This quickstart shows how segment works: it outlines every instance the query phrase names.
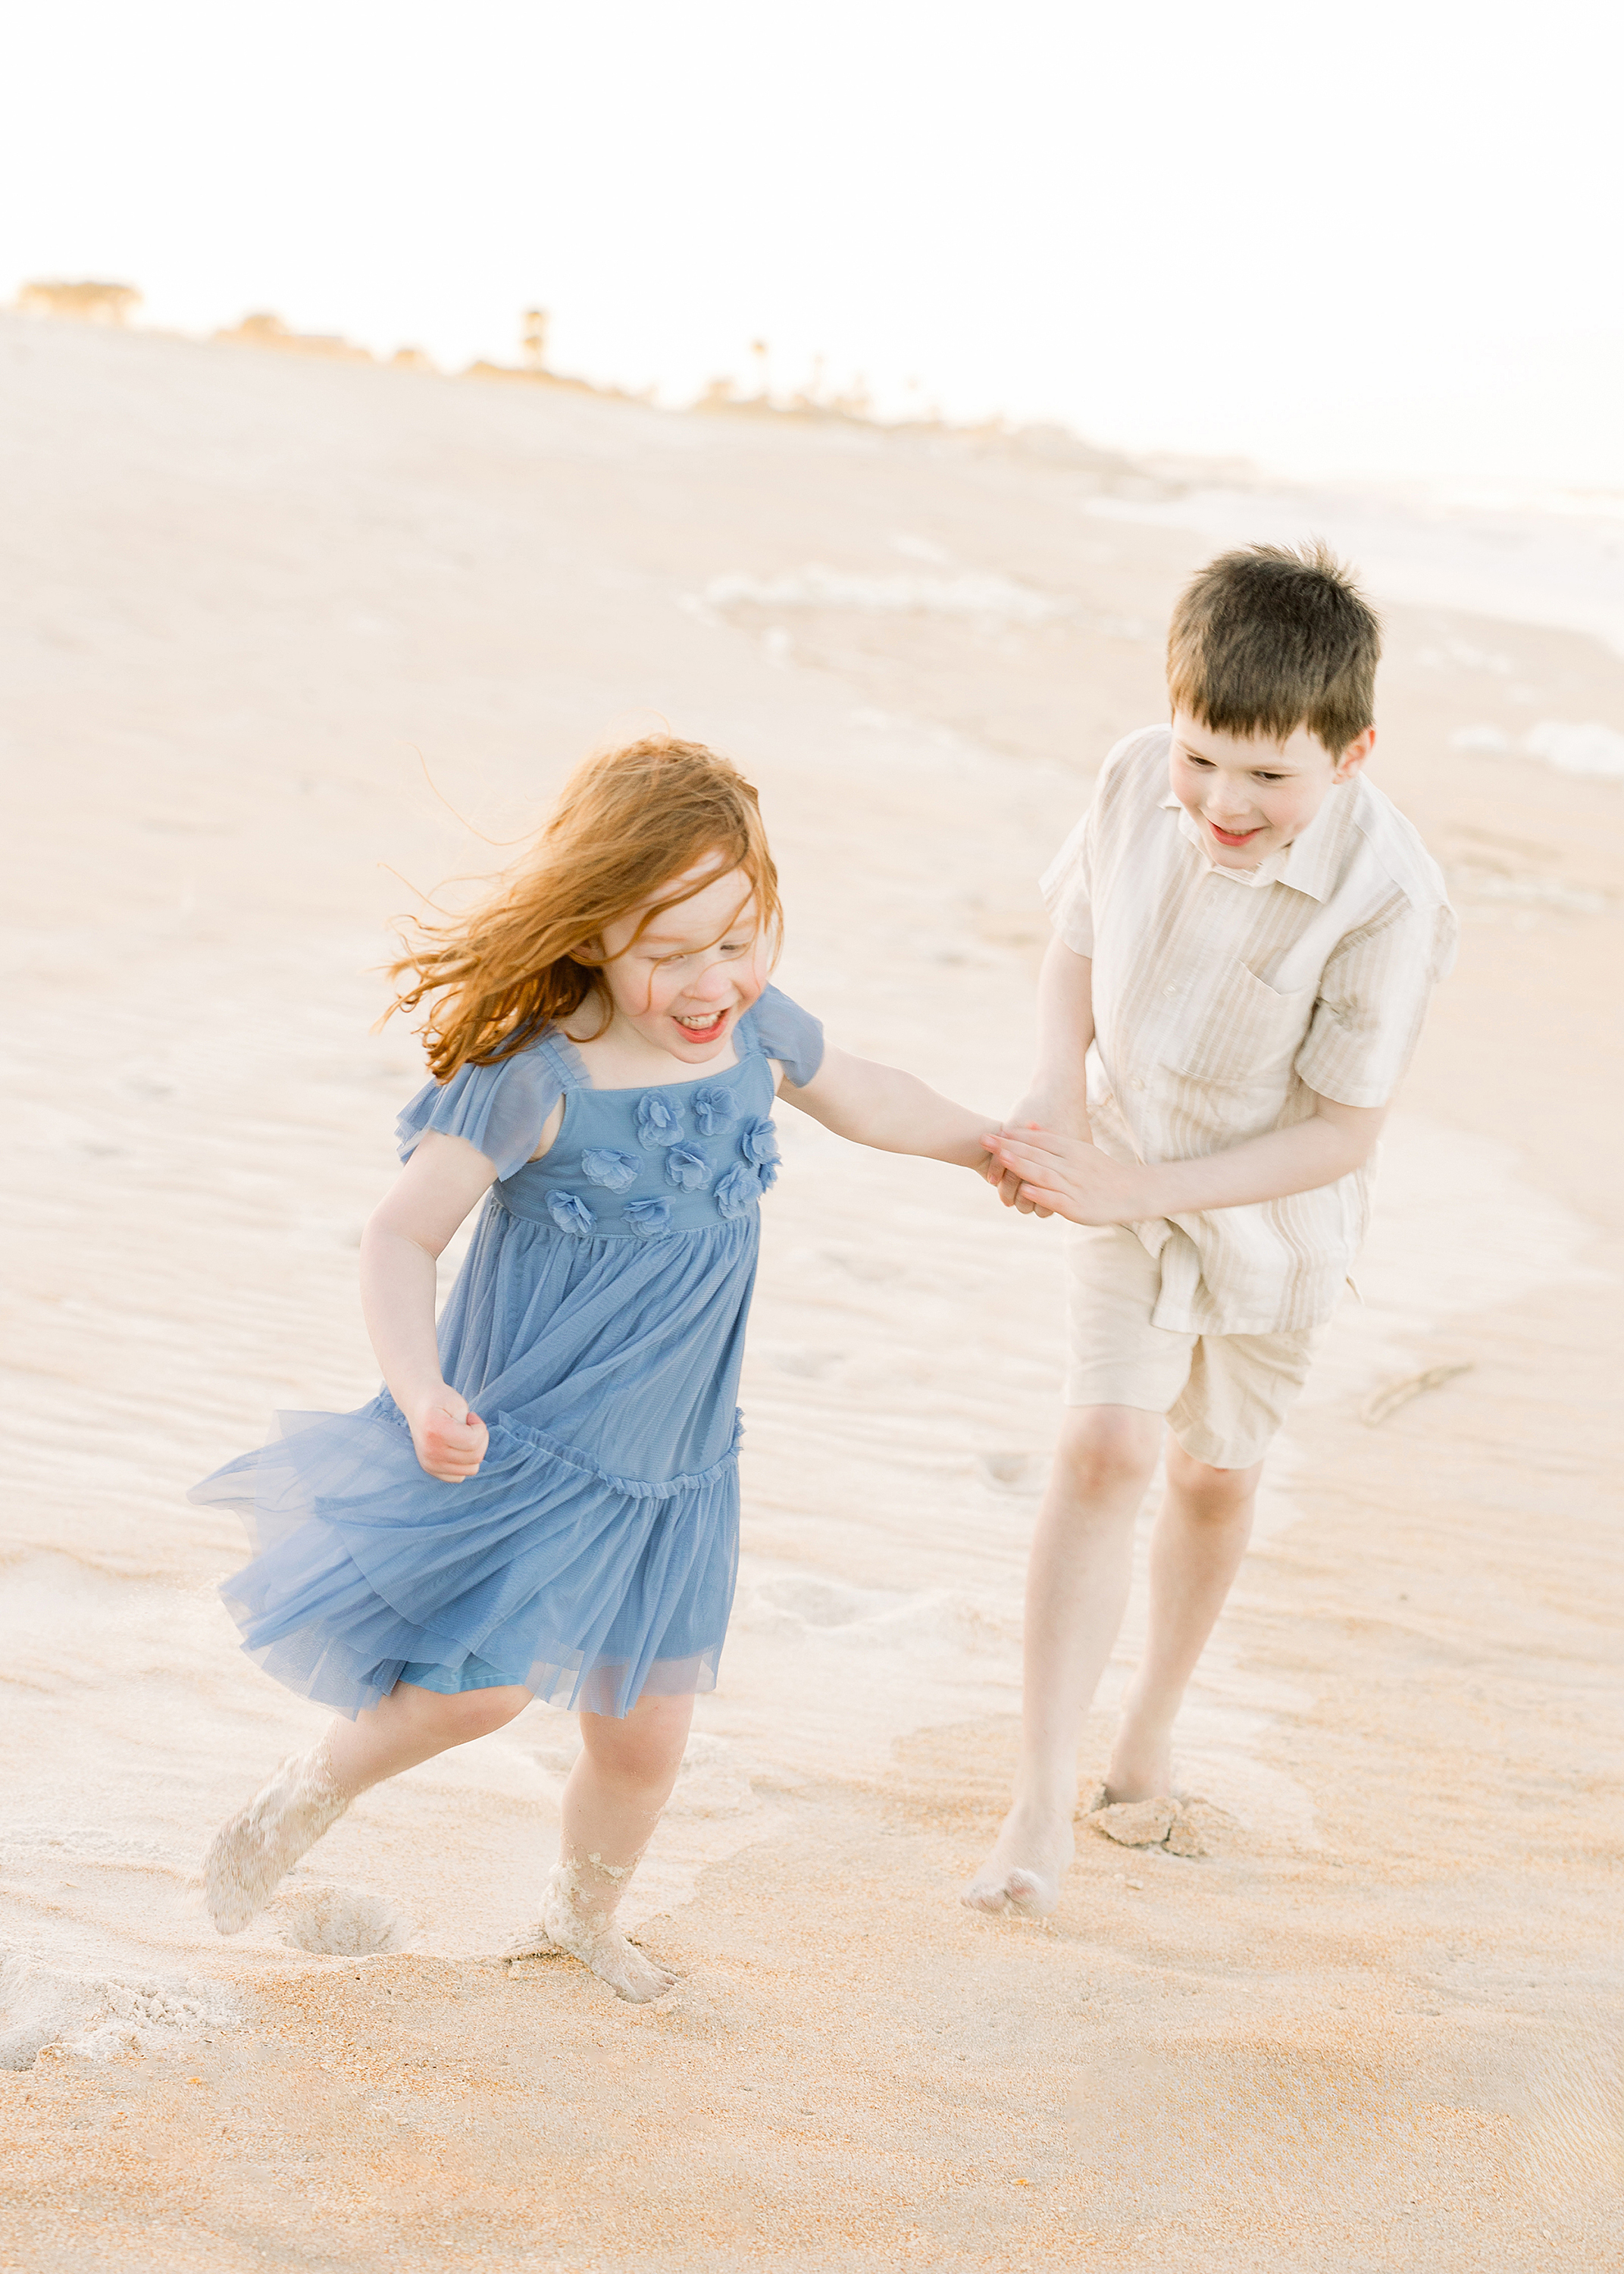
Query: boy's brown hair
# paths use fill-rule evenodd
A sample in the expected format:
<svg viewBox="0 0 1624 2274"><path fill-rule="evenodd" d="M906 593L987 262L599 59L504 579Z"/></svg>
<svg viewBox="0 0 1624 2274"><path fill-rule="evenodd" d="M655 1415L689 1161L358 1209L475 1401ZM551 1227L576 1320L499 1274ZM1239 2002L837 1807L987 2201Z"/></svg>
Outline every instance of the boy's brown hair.
<svg viewBox="0 0 1624 2274"><path fill-rule="evenodd" d="M1217 733L1284 739L1304 726L1336 757L1373 722L1375 673L1380 652L1380 622L1347 570L1321 542L1315 541L1297 550L1260 544L1226 553L1197 573L1173 611L1168 645L1168 683L1172 704Z"/></svg>

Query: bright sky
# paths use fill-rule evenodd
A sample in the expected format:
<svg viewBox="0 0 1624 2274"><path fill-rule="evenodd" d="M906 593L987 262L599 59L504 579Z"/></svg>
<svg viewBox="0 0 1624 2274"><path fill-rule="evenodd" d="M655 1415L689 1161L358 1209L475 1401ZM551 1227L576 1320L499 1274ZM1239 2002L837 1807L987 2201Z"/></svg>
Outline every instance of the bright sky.
<svg viewBox="0 0 1624 2274"><path fill-rule="evenodd" d="M767 340L775 388L864 376L884 410L934 400L953 417L1054 418L1111 444L1248 456L1272 469L1624 485L1624 324L1617 263L1624 182L1616 13L1598 2L1384 0L1335 8L1275 0L55 0L14 14L0 55L0 297L30 276L126 280L143 289L148 322L203 331L258 308L384 350L419 343L446 364L515 357L520 310L550 309L557 367L685 399L717 373L748 378L751 340Z"/></svg>

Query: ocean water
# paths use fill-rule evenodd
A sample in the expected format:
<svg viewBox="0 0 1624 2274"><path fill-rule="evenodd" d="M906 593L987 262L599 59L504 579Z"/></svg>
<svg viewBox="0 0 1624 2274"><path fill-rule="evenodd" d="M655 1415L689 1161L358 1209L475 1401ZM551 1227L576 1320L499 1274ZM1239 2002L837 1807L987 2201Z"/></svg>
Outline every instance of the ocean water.
<svg viewBox="0 0 1624 2274"><path fill-rule="evenodd" d="M1624 493L1567 491L1526 486L1494 489L1461 485L1337 486L1203 482L1196 478L1175 494L1156 498L1099 495L1086 508L1098 519L1196 531L1219 546L1252 541L1296 544L1307 535L1320 536L1357 567L1378 599L1411 605L1435 606L1588 635L1624 656ZM1553 764L1587 772L1615 772L1624 748L1589 745L1546 736L1547 747L1529 749Z"/></svg>

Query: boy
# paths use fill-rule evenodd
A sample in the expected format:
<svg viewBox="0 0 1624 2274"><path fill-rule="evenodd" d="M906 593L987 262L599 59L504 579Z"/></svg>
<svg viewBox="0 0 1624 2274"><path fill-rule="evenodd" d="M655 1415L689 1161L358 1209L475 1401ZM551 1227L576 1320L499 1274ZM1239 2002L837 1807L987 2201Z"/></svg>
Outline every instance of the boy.
<svg viewBox="0 0 1624 2274"><path fill-rule="evenodd" d="M1224 554L1199 574L1177 604L1168 648L1172 725L1131 734L1109 755L1092 806L1041 881L1055 934L1041 970L1038 1072L988 1165L1007 1206L1069 1217L1067 1412L1034 1543L1027 1589L1022 1755L1013 1805L989 1861L963 1893L971 1907L1040 1916L1054 1909L1072 1851L1079 1733L1126 1605L1133 1526L1167 1425L1167 1490L1151 1541L1149 1632L1107 1769L1108 1801L1166 1795L1173 1718L1245 1549L1264 1455L1299 1390L1366 1226L1370 1162L1386 1109L1415 1045L1432 988L1453 961L1455 925L1438 870L1412 827L1362 772L1371 749L1379 622L1348 574L1318 545L1297 552L1262 546Z"/></svg>

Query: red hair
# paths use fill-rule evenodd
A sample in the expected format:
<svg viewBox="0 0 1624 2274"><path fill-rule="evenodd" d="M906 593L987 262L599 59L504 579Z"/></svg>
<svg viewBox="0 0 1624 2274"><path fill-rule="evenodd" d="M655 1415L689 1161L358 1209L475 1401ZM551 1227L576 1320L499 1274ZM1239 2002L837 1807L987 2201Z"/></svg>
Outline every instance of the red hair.
<svg viewBox="0 0 1624 2274"><path fill-rule="evenodd" d="M757 792L730 761L695 743L655 736L587 761L572 774L531 855L515 867L471 914L425 926L388 972L399 990L387 1016L427 1006L422 1029L431 1073L445 1082L465 1063L493 1064L525 1048L544 1028L577 1011L594 990L605 928L638 911L637 937L657 915L701 892L718 876L737 870L749 884L761 928L775 942L783 923L777 875L760 815ZM661 893L677 877L684 888Z"/></svg>

